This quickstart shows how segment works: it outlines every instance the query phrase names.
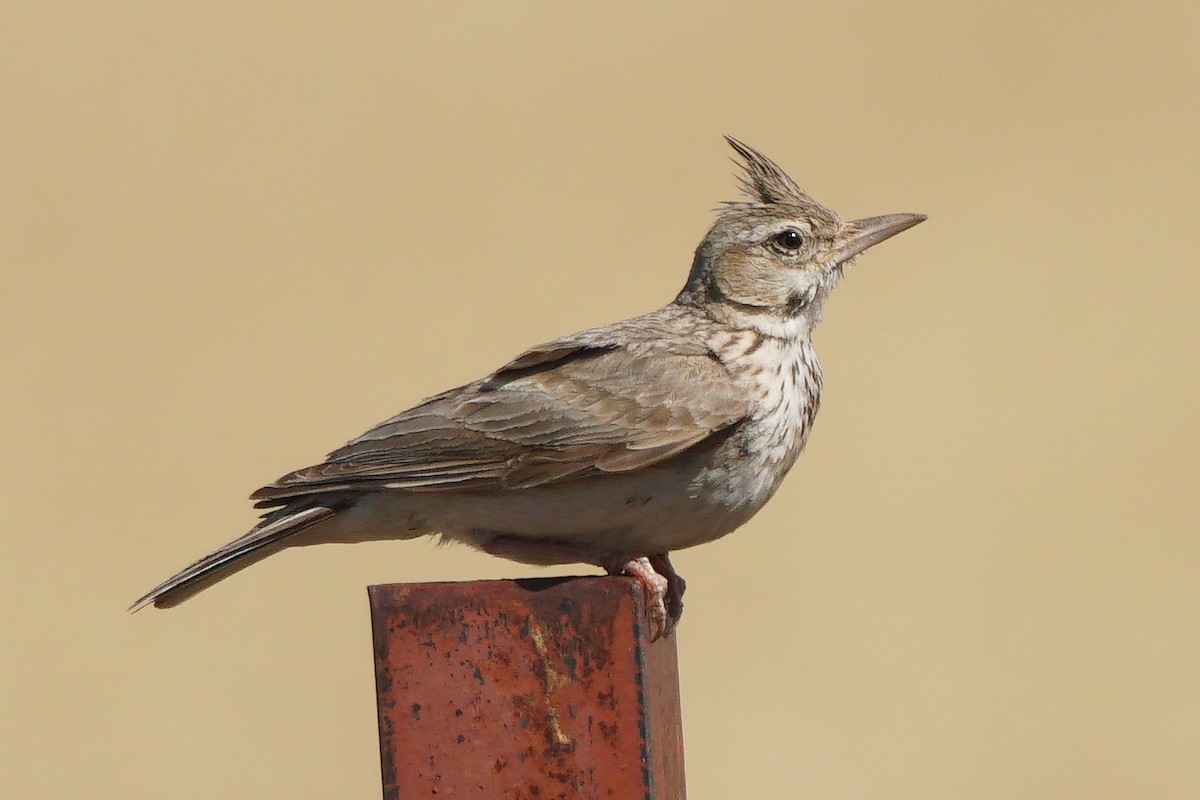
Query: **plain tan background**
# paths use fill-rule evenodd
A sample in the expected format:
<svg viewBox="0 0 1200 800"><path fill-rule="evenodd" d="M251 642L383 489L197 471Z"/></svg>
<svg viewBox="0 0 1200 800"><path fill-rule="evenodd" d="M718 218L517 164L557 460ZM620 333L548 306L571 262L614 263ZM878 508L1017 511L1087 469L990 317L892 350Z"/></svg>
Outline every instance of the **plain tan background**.
<svg viewBox="0 0 1200 800"><path fill-rule="evenodd" d="M737 535L676 557L692 588L680 639L689 784L692 798L1179 798L1200 796L1200 620L1198 288L1200 16L1194 3L871 3L579 6L565 4L221 3L4 3L0 8L0 297L3 505L0 789L6 797L371 798L379 794L366 583L515 576L539 571L419 541L284 553L172 612L123 612L141 591L253 523L246 493L427 395L483 374L532 342L649 310L674 296L717 202L737 196L721 133L737 135L775 158L817 197L848 216L921 210L932 220L867 254L830 303L817 339L828 393L809 449L775 500Z"/></svg>

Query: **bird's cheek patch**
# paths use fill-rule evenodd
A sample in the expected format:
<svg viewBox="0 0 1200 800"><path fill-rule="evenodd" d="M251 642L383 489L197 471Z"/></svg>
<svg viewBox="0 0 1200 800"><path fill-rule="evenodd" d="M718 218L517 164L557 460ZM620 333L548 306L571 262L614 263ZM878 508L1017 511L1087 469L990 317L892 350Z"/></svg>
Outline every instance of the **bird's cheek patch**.
<svg viewBox="0 0 1200 800"><path fill-rule="evenodd" d="M777 305L790 293L783 276L768 262L746 256L736 256L729 254L714 278L720 293L734 302L746 305L768 307Z"/></svg>

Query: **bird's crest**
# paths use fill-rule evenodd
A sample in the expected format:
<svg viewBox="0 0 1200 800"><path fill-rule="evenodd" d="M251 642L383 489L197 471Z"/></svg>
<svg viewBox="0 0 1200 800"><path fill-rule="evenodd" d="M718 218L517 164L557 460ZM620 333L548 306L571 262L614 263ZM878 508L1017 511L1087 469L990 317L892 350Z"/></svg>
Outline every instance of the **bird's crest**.
<svg viewBox="0 0 1200 800"><path fill-rule="evenodd" d="M726 134L725 139L741 158L739 165L743 171L739 178L742 188L752 202L764 204L804 205L816 204L814 200L789 176L774 162L749 146Z"/></svg>

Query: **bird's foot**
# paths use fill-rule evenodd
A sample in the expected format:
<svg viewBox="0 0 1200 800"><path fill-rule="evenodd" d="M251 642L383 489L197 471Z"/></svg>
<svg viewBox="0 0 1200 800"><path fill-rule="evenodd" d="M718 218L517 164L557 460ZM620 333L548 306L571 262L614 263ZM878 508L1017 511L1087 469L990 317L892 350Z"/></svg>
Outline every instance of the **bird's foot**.
<svg viewBox="0 0 1200 800"><path fill-rule="evenodd" d="M526 563L543 564L566 563L574 561L593 564L604 569L611 575L626 574L637 579L646 589L648 596L648 614L653 627L652 640L656 640L670 633L679 622L683 608L682 597L687 584L674 570L666 553L645 557L593 549L555 542L522 539L508 535L480 536L477 545L486 552Z"/></svg>
<svg viewBox="0 0 1200 800"><path fill-rule="evenodd" d="M653 628L652 641L664 637L673 625L673 621L670 621L665 602L669 587L667 579L656 571L648 557L635 557L620 565L619 569L610 569L610 574L625 573L637 579L646 590L648 597L647 611Z"/></svg>
<svg viewBox="0 0 1200 800"><path fill-rule="evenodd" d="M668 614L668 618L672 620L672 627L679 622L683 612L683 595L686 589L686 582L673 568L668 555L664 553L650 557L650 561L658 573L668 581L668 587L665 602Z"/></svg>
<svg viewBox="0 0 1200 800"><path fill-rule="evenodd" d="M679 622L683 610L682 596L687 584L674 570L666 553L649 557L636 557L628 560L614 569L615 565L608 567L610 574L625 573L639 580L646 589L649 601L647 611L654 629L652 636L653 641L669 634Z"/></svg>

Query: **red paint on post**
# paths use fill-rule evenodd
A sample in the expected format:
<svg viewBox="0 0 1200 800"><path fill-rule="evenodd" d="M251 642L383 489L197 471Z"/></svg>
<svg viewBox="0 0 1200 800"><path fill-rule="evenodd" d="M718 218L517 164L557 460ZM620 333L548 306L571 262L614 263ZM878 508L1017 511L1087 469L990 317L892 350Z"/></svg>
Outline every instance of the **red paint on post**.
<svg viewBox="0 0 1200 800"><path fill-rule="evenodd" d="M374 635L384 799L395 800L436 796L520 800L613 798L617 800L683 800L685 794L675 635L651 642L642 589L635 580L621 576L503 581L385 585L369 587Z"/></svg>

